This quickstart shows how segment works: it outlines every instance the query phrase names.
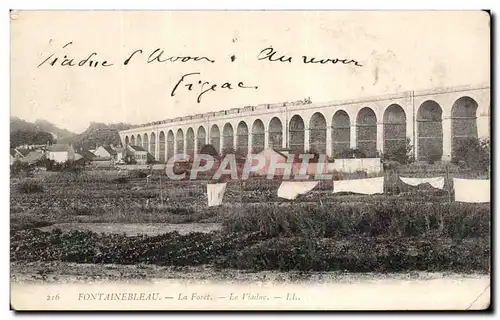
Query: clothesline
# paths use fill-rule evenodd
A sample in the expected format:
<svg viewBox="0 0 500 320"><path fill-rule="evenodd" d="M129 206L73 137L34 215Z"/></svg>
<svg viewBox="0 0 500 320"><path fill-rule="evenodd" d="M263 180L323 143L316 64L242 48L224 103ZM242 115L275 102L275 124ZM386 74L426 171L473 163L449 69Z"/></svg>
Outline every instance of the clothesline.
<svg viewBox="0 0 500 320"><path fill-rule="evenodd" d="M454 200L458 202L479 203L490 203L490 180L464 179L453 178ZM333 188L332 193L348 192L352 193L369 195L384 194L384 177L363 179L343 180L333 181ZM299 195L303 195L309 193L318 185L320 181L282 181L277 191L278 197L290 200L295 200ZM216 206L221 205L227 185L227 183L207 184L208 206ZM428 183L435 188L440 189L444 189L444 177L422 178L414 178L400 177L401 181L407 184L414 186Z"/></svg>

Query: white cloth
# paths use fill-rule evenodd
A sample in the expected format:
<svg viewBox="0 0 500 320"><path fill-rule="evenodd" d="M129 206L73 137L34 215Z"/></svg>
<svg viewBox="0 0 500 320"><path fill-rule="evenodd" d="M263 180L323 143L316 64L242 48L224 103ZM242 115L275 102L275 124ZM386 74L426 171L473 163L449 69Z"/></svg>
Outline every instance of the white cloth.
<svg viewBox="0 0 500 320"><path fill-rule="evenodd" d="M307 193L311 191L320 181L285 181L281 183L281 184L278 190L278 197L279 197L291 200L295 199L298 195Z"/></svg>
<svg viewBox="0 0 500 320"><path fill-rule="evenodd" d="M217 206L222 204L222 202L226 187L227 183L218 183L216 184L207 184L207 186L208 206Z"/></svg>
<svg viewBox="0 0 500 320"><path fill-rule="evenodd" d="M382 193L384 192L384 177L379 177L377 178L360 179L350 180L346 180L334 181L333 186L333 193L344 192L350 192L362 194L369 194L367 195Z"/></svg>
<svg viewBox="0 0 500 320"><path fill-rule="evenodd" d="M440 189L443 189L444 185L444 177L424 178L412 178L400 177L401 180L406 184L413 186L417 186L421 184L429 183L432 187Z"/></svg>
<svg viewBox="0 0 500 320"><path fill-rule="evenodd" d="M455 201L461 202L478 203L490 203L490 180L482 180L464 179L460 179L454 178L453 183L455 195Z"/></svg>

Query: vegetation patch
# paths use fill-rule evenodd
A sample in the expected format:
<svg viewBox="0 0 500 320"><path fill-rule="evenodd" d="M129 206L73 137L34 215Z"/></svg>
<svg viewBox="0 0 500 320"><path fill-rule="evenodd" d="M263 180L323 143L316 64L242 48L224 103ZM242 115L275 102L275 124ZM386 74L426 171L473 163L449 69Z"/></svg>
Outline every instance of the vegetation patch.
<svg viewBox="0 0 500 320"><path fill-rule="evenodd" d="M488 237L490 228L490 204L436 203L393 201L395 202L355 203L330 203L322 205L268 205L265 209L261 207L245 207L224 219L224 225L229 232L262 232L269 236L290 236L299 235L331 238L370 237L398 237L435 236L462 239L472 237Z"/></svg>
<svg viewBox="0 0 500 320"><path fill-rule="evenodd" d="M488 271L490 247L488 239L480 238L462 239L431 238L426 239L412 238L366 238L362 237L340 240L336 239L296 237L288 238L281 237L269 238L261 232L247 233L194 233L187 235L181 235L176 232L153 236L142 236L128 237L124 235L99 234L88 231L79 231L63 232L57 229L47 233L34 229L14 232L11 237L11 261L57 261L81 263L150 264L180 266L213 265L220 268L232 268L252 270L302 270L364 272L371 271L407 271L414 270L471 272L476 271Z"/></svg>
<svg viewBox="0 0 500 320"><path fill-rule="evenodd" d="M44 192L44 188L42 183L38 181L30 179L23 181L19 183L18 188L19 192L24 194L39 193Z"/></svg>

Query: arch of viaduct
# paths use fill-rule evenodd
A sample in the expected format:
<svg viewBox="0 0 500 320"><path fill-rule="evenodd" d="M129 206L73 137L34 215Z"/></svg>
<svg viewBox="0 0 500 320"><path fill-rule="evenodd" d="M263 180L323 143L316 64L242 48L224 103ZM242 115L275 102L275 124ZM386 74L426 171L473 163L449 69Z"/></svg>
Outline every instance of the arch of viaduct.
<svg viewBox="0 0 500 320"><path fill-rule="evenodd" d="M356 147L368 157L397 148L405 147L408 139L416 159L423 160L433 157L446 161L451 159L456 144L462 139L473 137L486 138L490 136L490 87L484 86L472 88L453 88L422 92L408 92L365 99L320 103L308 103L303 101L292 103L268 104L238 108L159 121L125 130L119 133L123 145L129 144L142 146L147 150L160 162L164 162L175 154L196 154L203 144L212 144L221 154L226 150L235 150L239 152L257 152L268 147L286 148L295 151L314 150L329 156L340 157L343 151Z"/></svg>

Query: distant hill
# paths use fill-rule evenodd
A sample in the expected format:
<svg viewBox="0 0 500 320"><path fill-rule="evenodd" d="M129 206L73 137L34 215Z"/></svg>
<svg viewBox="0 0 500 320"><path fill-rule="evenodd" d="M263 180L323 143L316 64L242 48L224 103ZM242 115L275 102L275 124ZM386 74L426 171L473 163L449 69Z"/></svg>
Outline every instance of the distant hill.
<svg viewBox="0 0 500 320"><path fill-rule="evenodd" d="M72 143L75 148L93 149L100 145L108 145L112 144L116 146L120 145L121 143L118 132L132 127L132 125L123 123L109 124L92 122L84 132L77 134L69 131L65 129L61 129L45 120L36 120L34 123L26 121L16 117L11 117L10 121L11 139L16 136L16 140L24 140L31 136L29 132L37 133L38 132L49 132L54 138L52 142L63 143ZM23 143L29 143L29 140ZM19 135L21 138L17 138Z"/></svg>
<svg viewBox="0 0 500 320"><path fill-rule="evenodd" d="M34 132L47 132L52 134L53 138L58 141L62 139L70 138L76 135L76 134L72 132L65 129L62 129L51 123L45 120L36 120L34 123L26 121L16 117L10 117L10 130L11 134L17 131L21 130L27 132L29 131Z"/></svg>
<svg viewBox="0 0 500 320"><path fill-rule="evenodd" d="M122 123L110 124L98 123L92 122L89 126L85 131L71 138L68 142L72 142L75 147L78 148L91 149L95 148L99 145L108 145L112 144L118 147L121 143L121 141L118 133L119 131L128 129L132 127L132 125Z"/></svg>

